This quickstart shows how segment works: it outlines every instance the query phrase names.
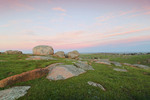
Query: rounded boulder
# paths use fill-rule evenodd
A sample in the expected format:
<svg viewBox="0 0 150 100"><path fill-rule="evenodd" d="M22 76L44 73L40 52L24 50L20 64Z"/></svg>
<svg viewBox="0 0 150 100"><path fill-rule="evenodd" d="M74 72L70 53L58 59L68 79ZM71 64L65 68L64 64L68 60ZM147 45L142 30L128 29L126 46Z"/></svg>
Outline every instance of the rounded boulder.
<svg viewBox="0 0 150 100"><path fill-rule="evenodd" d="M65 58L65 54L64 51L59 51L55 53L54 56L62 58Z"/></svg>
<svg viewBox="0 0 150 100"><path fill-rule="evenodd" d="M44 45L40 45L33 48L33 54L38 55L53 55L54 53L54 49L50 46Z"/></svg>
<svg viewBox="0 0 150 100"><path fill-rule="evenodd" d="M68 52L67 57L68 55L68 58L74 59L78 59L80 55L78 51L74 50L75 51Z"/></svg>

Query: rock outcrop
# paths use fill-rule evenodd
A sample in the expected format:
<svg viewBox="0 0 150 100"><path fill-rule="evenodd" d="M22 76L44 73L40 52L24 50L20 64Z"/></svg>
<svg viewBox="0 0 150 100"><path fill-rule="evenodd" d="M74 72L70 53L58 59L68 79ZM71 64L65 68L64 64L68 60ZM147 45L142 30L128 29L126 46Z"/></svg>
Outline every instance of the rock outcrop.
<svg viewBox="0 0 150 100"><path fill-rule="evenodd" d="M8 77L4 79L0 80L0 87L3 87L14 84L15 83L22 82L26 81L31 80L42 77L48 74L49 70L49 68L53 67L62 63L54 63L56 64L52 64L46 67L47 68L42 68L31 70L33 71L23 72L23 73Z"/></svg>
<svg viewBox="0 0 150 100"><path fill-rule="evenodd" d="M7 54L22 54L22 51L14 50L8 50L3 53Z"/></svg>
<svg viewBox="0 0 150 100"><path fill-rule="evenodd" d="M65 58L65 54L64 51L59 51L55 53L54 56L62 58Z"/></svg>
<svg viewBox="0 0 150 100"><path fill-rule="evenodd" d="M44 45L40 45L33 48L33 54L38 55L53 55L54 53L54 49L50 46Z"/></svg>
<svg viewBox="0 0 150 100"><path fill-rule="evenodd" d="M5 86L20 82L31 80L38 78L39 78L45 75L49 72L48 68L39 68L41 69L36 69L31 71L25 72L24 73L12 76L11 76L0 81L0 87L5 87Z"/></svg>
<svg viewBox="0 0 150 100"><path fill-rule="evenodd" d="M53 67L49 68L49 71L50 69L48 76L47 74L47 79L52 80L61 80L73 77L74 76L78 76L78 75L86 72L82 69L80 68L75 67L77 66L69 65L60 65Z"/></svg>
<svg viewBox="0 0 150 100"><path fill-rule="evenodd" d="M78 51L74 50L75 51L68 52L67 57L73 59L79 59L80 53Z"/></svg>
<svg viewBox="0 0 150 100"><path fill-rule="evenodd" d="M23 96L27 93L27 90L31 87L29 86L15 86L17 87L8 88L10 89L1 90L0 93L0 100L15 100Z"/></svg>

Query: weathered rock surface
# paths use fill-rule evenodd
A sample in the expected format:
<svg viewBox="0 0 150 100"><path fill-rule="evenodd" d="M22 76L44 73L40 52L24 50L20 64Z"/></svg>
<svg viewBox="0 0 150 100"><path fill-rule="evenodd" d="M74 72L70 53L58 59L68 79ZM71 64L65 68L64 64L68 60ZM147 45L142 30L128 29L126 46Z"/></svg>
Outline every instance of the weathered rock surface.
<svg viewBox="0 0 150 100"><path fill-rule="evenodd" d="M65 54L64 51L59 51L55 53L54 56L62 58L65 58Z"/></svg>
<svg viewBox="0 0 150 100"><path fill-rule="evenodd" d="M88 81L88 84L92 86L101 88L104 92L105 91L107 90L100 84L90 81Z"/></svg>
<svg viewBox="0 0 150 100"><path fill-rule="evenodd" d="M22 54L22 52L17 50L8 50L3 53L7 54Z"/></svg>
<svg viewBox="0 0 150 100"><path fill-rule="evenodd" d="M116 66L117 66L121 67L122 65L118 62L111 61L111 63L115 65Z"/></svg>
<svg viewBox="0 0 150 100"><path fill-rule="evenodd" d="M132 66L132 64L127 63L123 63L123 65L130 66Z"/></svg>
<svg viewBox="0 0 150 100"><path fill-rule="evenodd" d="M27 93L27 90L31 87L29 86L15 86L17 87L8 88L10 89L1 90L0 93L0 100L15 100L23 96Z"/></svg>
<svg viewBox="0 0 150 100"><path fill-rule="evenodd" d="M111 61L110 63L109 59L98 59L94 61L97 63L109 65L111 65Z"/></svg>
<svg viewBox="0 0 150 100"><path fill-rule="evenodd" d="M50 46L44 45L40 45L33 48L33 54L38 55L53 55L54 53L54 51L52 47Z"/></svg>
<svg viewBox="0 0 150 100"><path fill-rule="evenodd" d="M31 80L38 78L39 78L45 75L49 72L48 68L39 68L41 69L36 69L31 71L25 72L24 73L12 76L11 76L0 81L0 87L5 87L5 86L20 82Z"/></svg>
<svg viewBox="0 0 150 100"><path fill-rule="evenodd" d="M31 56L28 58L25 59L28 60L56 60L56 59L52 57L40 56Z"/></svg>
<svg viewBox="0 0 150 100"><path fill-rule="evenodd" d="M84 70L94 70L92 66L88 65L88 63L80 61L77 62L73 64L75 65L75 66Z"/></svg>
<svg viewBox="0 0 150 100"><path fill-rule="evenodd" d="M86 72L82 69L80 68L75 67L77 66L69 65L60 65L53 67L49 68L50 72L49 70L49 75L48 73L47 79L52 80L61 80L73 77L74 76L78 76L78 75Z"/></svg>
<svg viewBox="0 0 150 100"><path fill-rule="evenodd" d="M123 72L127 72L127 70L125 69L114 68L113 70Z"/></svg>
<svg viewBox="0 0 150 100"><path fill-rule="evenodd" d="M137 64L133 64L133 66L140 68L146 69L150 69L150 67L145 65Z"/></svg>
<svg viewBox="0 0 150 100"><path fill-rule="evenodd" d="M80 55L78 51L74 50L75 51L68 52L67 57L68 55L68 58L74 59L78 59Z"/></svg>

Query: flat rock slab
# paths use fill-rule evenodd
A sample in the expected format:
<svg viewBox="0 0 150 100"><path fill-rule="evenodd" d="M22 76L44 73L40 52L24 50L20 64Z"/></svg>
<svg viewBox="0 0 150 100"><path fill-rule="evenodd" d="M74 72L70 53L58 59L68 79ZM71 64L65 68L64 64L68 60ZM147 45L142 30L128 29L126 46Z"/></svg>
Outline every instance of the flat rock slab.
<svg viewBox="0 0 150 100"><path fill-rule="evenodd" d="M132 66L132 64L127 63L123 63L123 65L130 66Z"/></svg>
<svg viewBox="0 0 150 100"><path fill-rule="evenodd" d="M104 92L105 91L107 90L100 84L90 81L88 81L88 84L92 86L101 88Z"/></svg>
<svg viewBox="0 0 150 100"><path fill-rule="evenodd" d="M71 65L59 65L54 67L49 68L49 73L46 78L50 80L61 80L73 77L74 76L79 76L77 75L87 72L80 68L75 67L77 66Z"/></svg>
<svg viewBox="0 0 150 100"><path fill-rule="evenodd" d="M28 60L58 60L52 57L40 56L31 56L28 58L25 59Z"/></svg>
<svg viewBox="0 0 150 100"><path fill-rule="evenodd" d="M15 86L17 87L8 88L10 89L1 90L0 93L0 100L15 100L23 96L27 93L27 90L31 87L29 86Z"/></svg>
<svg viewBox="0 0 150 100"><path fill-rule="evenodd" d="M121 72L127 72L127 70L125 69L114 68L113 70Z"/></svg>
<svg viewBox="0 0 150 100"><path fill-rule="evenodd" d="M93 61L96 63L104 64L109 65L111 65L111 61L110 63L109 59L94 59Z"/></svg>
<svg viewBox="0 0 150 100"><path fill-rule="evenodd" d="M75 65L75 66L84 70L94 70L92 66L88 65L88 63L86 62L79 61L73 64Z"/></svg>
<svg viewBox="0 0 150 100"><path fill-rule="evenodd" d="M133 64L133 66L144 69L150 69L150 67L145 65L137 64Z"/></svg>
<svg viewBox="0 0 150 100"><path fill-rule="evenodd" d="M110 64L112 63L108 62L96 61L96 63L104 64L108 65L112 65Z"/></svg>
<svg viewBox="0 0 150 100"><path fill-rule="evenodd" d="M121 67L122 65L118 62L111 61L111 63L115 65L116 66L117 66Z"/></svg>

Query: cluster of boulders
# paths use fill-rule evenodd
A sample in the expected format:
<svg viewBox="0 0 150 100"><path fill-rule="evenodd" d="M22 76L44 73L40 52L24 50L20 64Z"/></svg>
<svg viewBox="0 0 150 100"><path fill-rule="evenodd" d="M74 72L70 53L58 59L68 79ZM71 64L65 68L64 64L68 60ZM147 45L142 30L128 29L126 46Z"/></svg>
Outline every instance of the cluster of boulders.
<svg viewBox="0 0 150 100"><path fill-rule="evenodd" d="M33 54L38 55L52 55L57 57L64 58L78 59L80 54L79 53L79 52L75 50L67 53L66 55L64 52L65 51L56 51L58 52L54 53L54 48L53 50L52 46L42 45L40 45L33 48Z"/></svg>
<svg viewBox="0 0 150 100"><path fill-rule="evenodd" d="M69 51L66 55L64 51L58 51L55 53L54 54L54 50L52 46L43 45L39 45L33 48L33 54L36 55L40 55L38 56L45 55L52 55L56 57L63 58L78 59L79 59L80 53L77 51L75 50L70 52ZM7 54L23 54L22 51L14 50L8 50L3 53ZM1 51L0 53L1 55Z"/></svg>
<svg viewBox="0 0 150 100"><path fill-rule="evenodd" d="M22 54L22 51L14 50L8 50L3 53L7 54Z"/></svg>

